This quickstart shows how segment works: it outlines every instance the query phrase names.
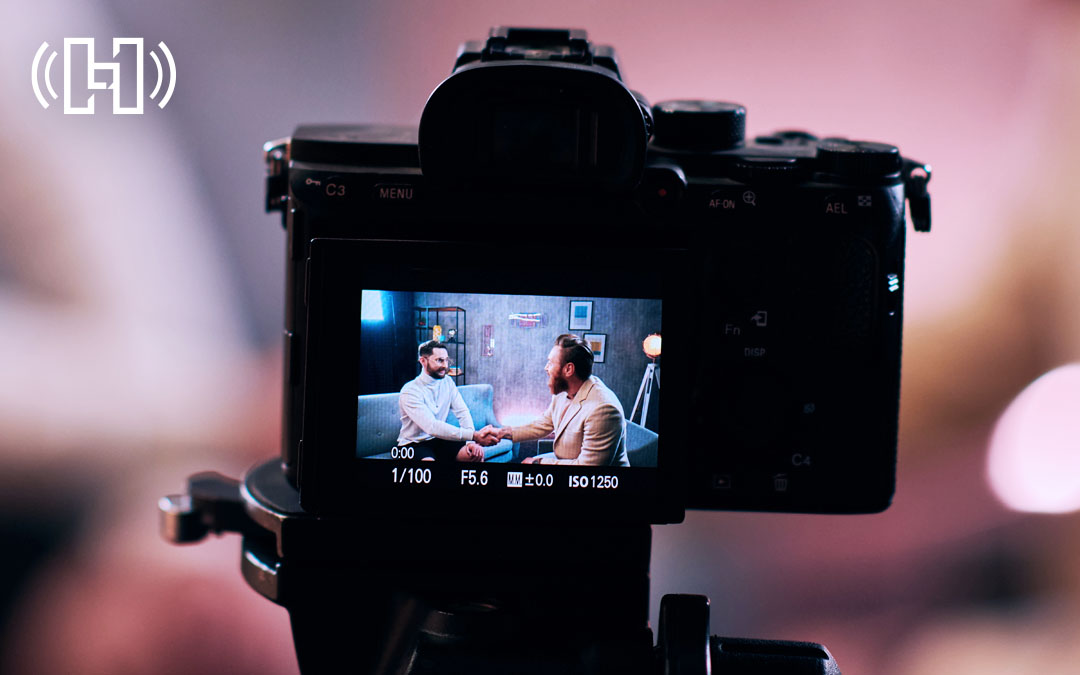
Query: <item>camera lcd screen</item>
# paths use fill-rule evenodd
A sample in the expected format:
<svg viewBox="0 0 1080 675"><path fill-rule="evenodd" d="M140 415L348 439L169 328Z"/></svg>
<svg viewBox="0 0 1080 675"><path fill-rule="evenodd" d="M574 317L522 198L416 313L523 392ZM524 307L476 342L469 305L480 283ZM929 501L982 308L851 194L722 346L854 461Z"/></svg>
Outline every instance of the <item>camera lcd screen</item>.
<svg viewBox="0 0 1080 675"><path fill-rule="evenodd" d="M653 298L580 297L363 289L360 306L361 347L358 359L356 457L370 468L390 459L377 474L395 483L426 484L440 480L481 488L607 489L630 489L657 468L660 439L659 359L661 346L662 300Z"/></svg>
<svg viewBox="0 0 1080 675"><path fill-rule="evenodd" d="M514 247L479 241L445 242L314 239L311 245L305 370L294 379L304 383L303 437L298 454L302 504L315 511L345 509L374 514L387 507L416 516L477 514L496 519L545 516L583 519L672 522L682 517L681 472L685 439L675 411L685 410L689 399L685 349L661 355L662 337L672 345L686 345L688 306L681 276L685 260L678 251L656 251L650 264L641 265L631 248L579 246L569 248L537 243ZM584 236L588 228L560 226L564 232ZM661 395L661 359L666 363Z"/></svg>

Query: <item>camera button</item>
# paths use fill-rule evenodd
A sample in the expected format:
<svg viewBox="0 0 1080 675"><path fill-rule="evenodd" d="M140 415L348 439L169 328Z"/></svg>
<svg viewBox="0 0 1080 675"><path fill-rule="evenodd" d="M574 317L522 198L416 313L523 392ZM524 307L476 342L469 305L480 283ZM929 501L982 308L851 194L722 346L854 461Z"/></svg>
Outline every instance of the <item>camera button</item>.
<svg viewBox="0 0 1080 675"><path fill-rule="evenodd" d="M743 334L746 328L740 321L729 318L720 322L719 337L722 341L729 342L741 342Z"/></svg>
<svg viewBox="0 0 1080 675"><path fill-rule="evenodd" d="M791 477L786 473L776 473L771 478L773 491L779 493L785 493L789 491L791 487Z"/></svg>
<svg viewBox="0 0 1080 675"><path fill-rule="evenodd" d="M297 196L301 203L312 204L318 204L325 208L338 208L350 204L355 196L354 177L349 174L333 173L314 170L298 170L292 172L291 181L292 192Z"/></svg>
<svg viewBox="0 0 1080 675"><path fill-rule="evenodd" d="M731 475L726 473L717 473L712 475L712 489L717 490L730 490L733 485L733 480Z"/></svg>
<svg viewBox="0 0 1080 675"><path fill-rule="evenodd" d="M793 467L804 468L808 468L812 466L813 459L811 454L805 452L797 452L791 455L791 463Z"/></svg>
<svg viewBox="0 0 1080 675"><path fill-rule="evenodd" d="M400 202L409 203L418 201L419 193L420 192L417 186L411 183L404 183L397 182L393 183L379 183L373 186L372 197L375 201L384 203L391 202Z"/></svg>
<svg viewBox="0 0 1080 675"><path fill-rule="evenodd" d="M649 214L674 208L679 202L686 188L687 181L682 169L674 166L658 165L646 169L639 191L641 205Z"/></svg>
<svg viewBox="0 0 1080 675"><path fill-rule="evenodd" d="M759 190L748 187L729 187L712 191L705 204L705 209L712 212L727 213L740 212L746 214L754 213L766 205Z"/></svg>
<svg viewBox="0 0 1080 675"><path fill-rule="evenodd" d="M848 193L833 193L824 198L821 205L822 213L828 217L847 217L855 215L861 210L865 211L867 206L871 206L872 202L868 204L863 196L858 196Z"/></svg>

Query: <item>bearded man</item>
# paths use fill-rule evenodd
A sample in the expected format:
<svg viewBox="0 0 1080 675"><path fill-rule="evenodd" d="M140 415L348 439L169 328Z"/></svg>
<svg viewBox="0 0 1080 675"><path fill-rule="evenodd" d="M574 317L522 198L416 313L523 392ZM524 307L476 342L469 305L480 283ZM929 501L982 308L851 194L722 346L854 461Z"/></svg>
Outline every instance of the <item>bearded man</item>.
<svg viewBox="0 0 1080 675"><path fill-rule="evenodd" d="M497 439L510 438L515 443L544 437L555 431L553 451L524 459L523 463L586 465L595 466L629 466L626 448L626 422L622 406L616 395L597 377L592 374L593 352L578 335L564 334L558 337L549 353L546 367L552 399L544 414L529 424L499 429L488 427Z"/></svg>

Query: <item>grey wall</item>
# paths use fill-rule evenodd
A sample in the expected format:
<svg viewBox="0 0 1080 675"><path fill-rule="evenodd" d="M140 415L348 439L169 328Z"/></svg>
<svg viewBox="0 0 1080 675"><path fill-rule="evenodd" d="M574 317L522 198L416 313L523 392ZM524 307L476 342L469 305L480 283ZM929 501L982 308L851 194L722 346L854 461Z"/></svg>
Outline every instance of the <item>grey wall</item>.
<svg viewBox="0 0 1080 675"><path fill-rule="evenodd" d="M586 331L569 331L570 300L589 300L584 297L517 296L441 293L415 293L415 304L426 306L458 306L466 309L466 378L468 383L489 383L495 387L495 414L504 425L526 421L546 409L550 399L545 371L546 359L556 336L566 332L607 334L605 362L594 366L594 372L619 398L629 417L648 360L641 350L641 343L647 334L661 331L661 302L657 300L594 298L592 330ZM534 329L513 326L508 317L513 313L538 312L543 313L543 323ZM495 347L492 357L482 357L482 326L492 324ZM651 406L649 427L656 430L655 420L659 405L659 395L654 393Z"/></svg>

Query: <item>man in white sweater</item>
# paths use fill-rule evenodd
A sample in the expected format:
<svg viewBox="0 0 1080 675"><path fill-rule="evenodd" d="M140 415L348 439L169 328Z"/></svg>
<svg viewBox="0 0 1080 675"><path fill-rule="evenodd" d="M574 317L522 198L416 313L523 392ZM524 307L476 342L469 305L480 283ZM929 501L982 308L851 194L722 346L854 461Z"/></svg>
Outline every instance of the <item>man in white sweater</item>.
<svg viewBox="0 0 1080 675"><path fill-rule="evenodd" d="M402 387L399 399L402 426L397 441L399 447L409 446L414 448L418 459L450 460L479 462L484 460L483 446L494 445L498 441L490 431L475 431L471 415L452 378L448 378L449 362L448 350L438 340L430 340L420 345L418 351L421 373ZM459 424L458 428L446 422L448 412L453 412Z"/></svg>

